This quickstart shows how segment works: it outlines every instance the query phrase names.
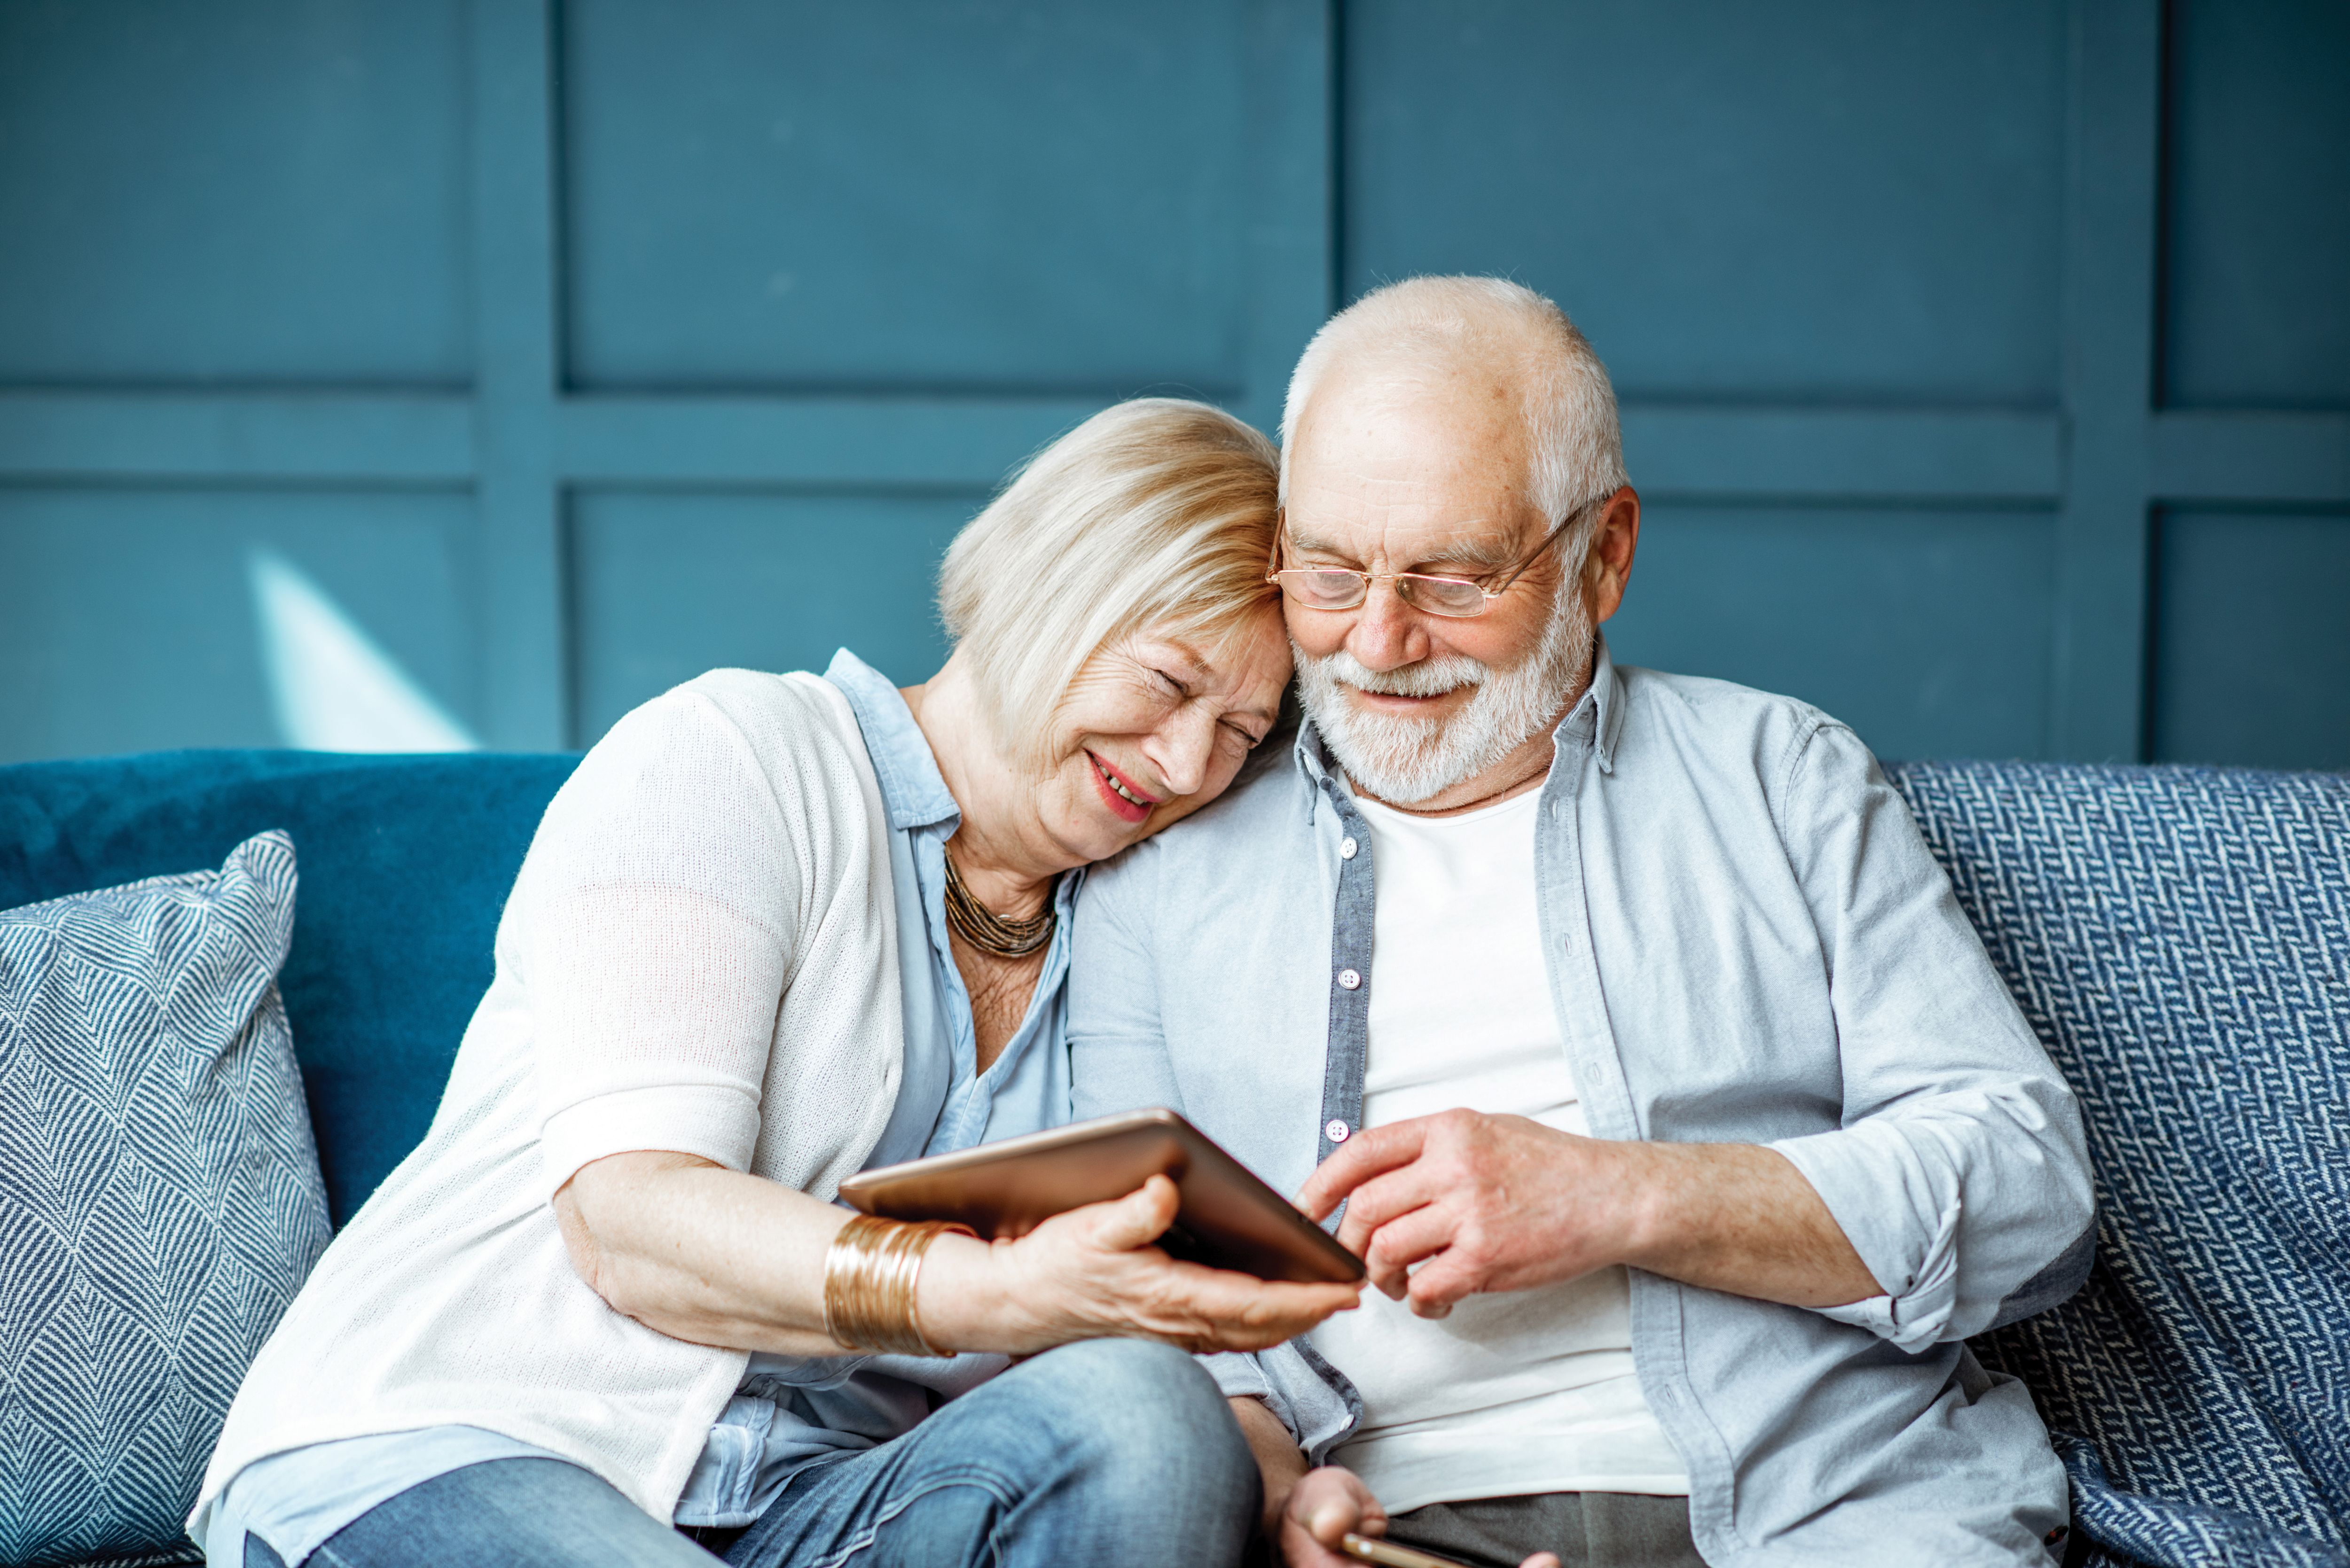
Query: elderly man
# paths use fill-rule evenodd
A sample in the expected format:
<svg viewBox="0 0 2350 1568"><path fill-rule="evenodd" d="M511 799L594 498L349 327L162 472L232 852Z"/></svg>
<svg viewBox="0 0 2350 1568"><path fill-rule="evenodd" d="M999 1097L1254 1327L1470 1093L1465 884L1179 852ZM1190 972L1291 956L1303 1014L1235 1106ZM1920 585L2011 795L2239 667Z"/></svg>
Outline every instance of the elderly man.
<svg viewBox="0 0 2350 1568"><path fill-rule="evenodd" d="M1368 1261L1378 1294L1284 1348L1211 1362L1261 1460L1268 1532L1295 1568L1329 1568L1348 1529L1480 1563L1826 1564L2054 1563L2066 1530L2067 1484L2024 1387L1981 1369L1961 1341L2064 1299L2087 1271L2094 1207L2076 1106L1997 976L1902 805L1854 732L1798 701L1613 664L1596 628L1621 603L1639 531L1609 384L1587 344L1551 302L1499 280L1426 277L1376 292L1326 326L1298 364L1285 410L1280 583L1307 718L1293 749L1222 802L1093 875L1078 917L1070 1027L1079 1113L1172 1104L1299 1200Z"/></svg>

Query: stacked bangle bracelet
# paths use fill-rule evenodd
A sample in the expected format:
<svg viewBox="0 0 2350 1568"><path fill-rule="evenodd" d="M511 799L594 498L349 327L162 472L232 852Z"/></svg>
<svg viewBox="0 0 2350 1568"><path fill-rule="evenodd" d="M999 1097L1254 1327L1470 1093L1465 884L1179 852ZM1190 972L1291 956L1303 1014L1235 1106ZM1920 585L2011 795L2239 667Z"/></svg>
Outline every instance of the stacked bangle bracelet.
<svg viewBox="0 0 2350 1568"><path fill-rule="evenodd" d="M859 1214L847 1222L832 1241L824 1262L824 1327L835 1341L847 1349L931 1357L947 1355L926 1341L915 1315L915 1290L925 1252L941 1233L975 1234L966 1226L936 1221L910 1223Z"/></svg>

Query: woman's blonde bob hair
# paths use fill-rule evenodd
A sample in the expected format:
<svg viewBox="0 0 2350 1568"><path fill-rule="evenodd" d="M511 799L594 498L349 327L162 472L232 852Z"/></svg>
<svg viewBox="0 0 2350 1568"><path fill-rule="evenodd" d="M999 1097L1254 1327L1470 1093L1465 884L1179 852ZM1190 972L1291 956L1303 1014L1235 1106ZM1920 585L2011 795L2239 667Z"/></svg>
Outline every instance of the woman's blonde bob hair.
<svg viewBox="0 0 2350 1568"><path fill-rule="evenodd" d="M1085 665L1105 648L1148 627L1160 628L1213 658L1274 595L1267 581L1276 526L1277 452L1267 438L1232 416L1197 401L1150 397L1119 403L1087 420L1032 457L989 505L956 535L941 569L939 604L946 629L969 670L1000 744L1025 766L1049 766L1050 724Z"/></svg>

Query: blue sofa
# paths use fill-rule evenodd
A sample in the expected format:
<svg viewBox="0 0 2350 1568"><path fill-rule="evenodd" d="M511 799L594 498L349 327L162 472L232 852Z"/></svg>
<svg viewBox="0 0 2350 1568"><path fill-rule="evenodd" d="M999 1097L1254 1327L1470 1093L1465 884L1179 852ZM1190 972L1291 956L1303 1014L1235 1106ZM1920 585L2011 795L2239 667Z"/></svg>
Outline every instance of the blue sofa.
<svg viewBox="0 0 2350 1568"><path fill-rule="evenodd" d="M2350 1565L2350 776L2031 764L1918 763L1889 769L2015 993L2084 1101L2100 1188L2099 1259L2087 1287L2063 1307L1978 1342L1983 1360L2028 1381L2075 1478L2075 1561ZM496 916L542 809L576 761L563 756L365 757L213 751L0 768L0 907L211 865L255 831L287 828L301 858L296 928L282 981L335 1222L343 1223L427 1127L467 1018L488 981Z"/></svg>

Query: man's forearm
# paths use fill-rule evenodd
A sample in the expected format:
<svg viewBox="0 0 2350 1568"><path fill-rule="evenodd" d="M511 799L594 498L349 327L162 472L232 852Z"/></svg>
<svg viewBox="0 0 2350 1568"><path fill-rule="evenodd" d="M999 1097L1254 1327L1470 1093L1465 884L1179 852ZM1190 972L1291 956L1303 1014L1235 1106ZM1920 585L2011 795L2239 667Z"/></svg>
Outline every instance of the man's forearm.
<svg viewBox="0 0 2350 1568"><path fill-rule="evenodd" d="M1258 1465L1263 1482L1263 1508L1261 1522L1267 1540L1277 1538L1281 1517L1292 1490L1307 1470L1306 1459L1282 1421L1258 1398L1242 1397L1228 1399L1236 1421Z"/></svg>
<svg viewBox="0 0 2350 1568"><path fill-rule="evenodd" d="M1821 1197L1793 1162L1773 1149L1753 1145L1617 1141L1573 1135L1523 1117L1456 1110L1362 1130L1323 1163L1299 1191L1298 1205L1317 1220L1347 1202L1337 1239L1366 1259L1373 1283L1425 1316L1441 1316L1470 1293L1525 1290L1621 1263L1709 1289L1807 1307L1837 1306L1882 1293Z"/></svg>
<svg viewBox="0 0 2350 1568"><path fill-rule="evenodd" d="M1624 1261L1648 1272L1708 1289L1804 1307L1838 1306L1883 1293L1820 1196L1793 1163L1776 1151L1758 1145L1650 1143L1619 1146L1642 1166L1640 1211L1633 1217L1632 1243Z"/></svg>

